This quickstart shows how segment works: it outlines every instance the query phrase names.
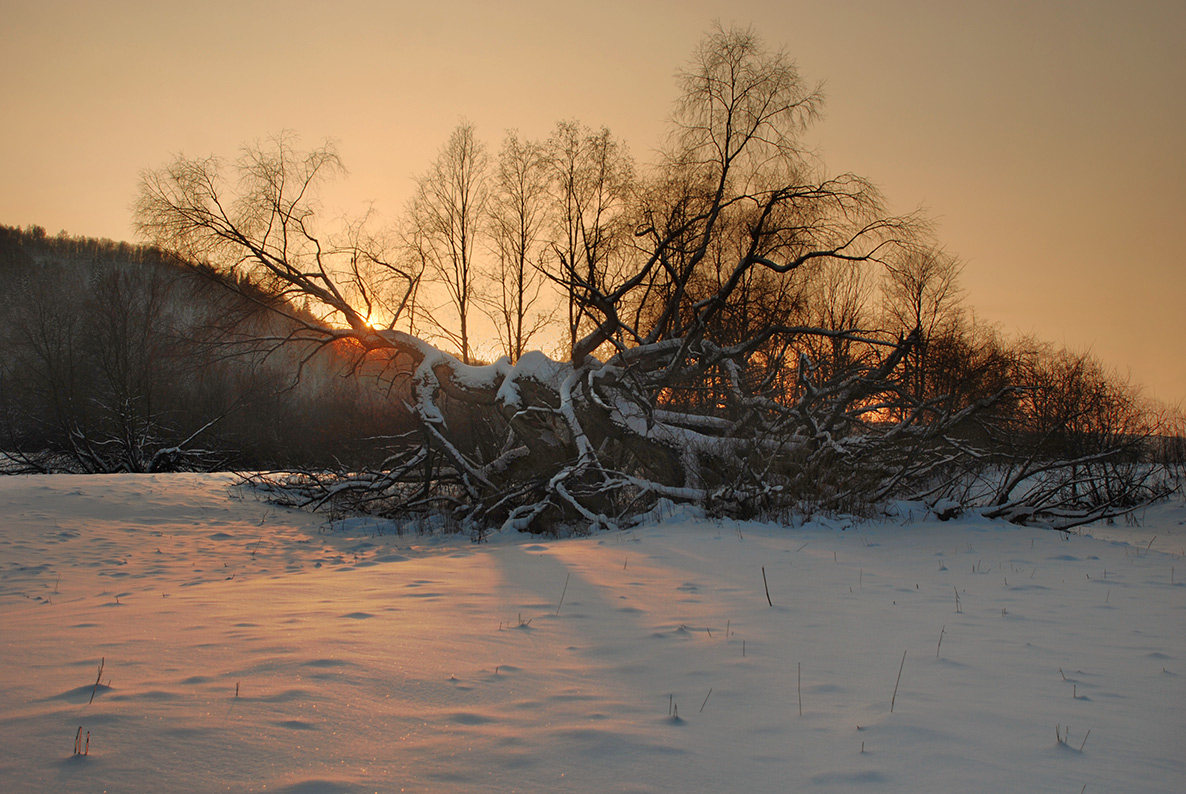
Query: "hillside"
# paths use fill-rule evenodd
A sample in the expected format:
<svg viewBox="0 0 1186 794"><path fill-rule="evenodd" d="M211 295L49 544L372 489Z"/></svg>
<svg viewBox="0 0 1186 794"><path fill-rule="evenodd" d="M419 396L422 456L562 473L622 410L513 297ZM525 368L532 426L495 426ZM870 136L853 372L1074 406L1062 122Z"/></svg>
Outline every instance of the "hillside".
<svg viewBox="0 0 1186 794"><path fill-rule="evenodd" d="M359 363L360 351L341 344L316 351L306 346L275 344L291 331L292 321L268 310L278 299L246 280L229 286L211 271L184 263L158 249L103 240L46 235L41 228L18 229L0 226L0 271L10 286L0 302L0 342L9 353L0 364L0 449L8 453L10 470L91 472L319 465L373 451L359 438L398 432L406 422L399 404L388 399L388 385L377 379L341 377ZM316 319L294 306L285 311L312 323ZM381 361L366 364L381 373Z"/></svg>

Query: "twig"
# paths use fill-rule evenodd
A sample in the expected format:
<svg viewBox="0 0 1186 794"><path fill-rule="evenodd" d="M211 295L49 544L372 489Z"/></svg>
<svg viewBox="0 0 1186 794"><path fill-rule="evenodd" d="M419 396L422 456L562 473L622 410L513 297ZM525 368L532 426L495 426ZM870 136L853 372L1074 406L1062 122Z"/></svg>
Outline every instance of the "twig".
<svg viewBox="0 0 1186 794"><path fill-rule="evenodd" d="M702 705L698 711L702 713L709 697L710 697L713 690L710 688L706 697L702 703Z"/></svg>
<svg viewBox="0 0 1186 794"><path fill-rule="evenodd" d="M939 651L943 637L945 633L945 624L941 629L941 631L937 646L936 653L936 659L940 658L939 657Z"/></svg>
<svg viewBox="0 0 1186 794"><path fill-rule="evenodd" d="M771 598L769 593L768 584L766 577L764 566L762 568L762 572L765 591L769 606L773 606Z"/></svg>
<svg viewBox="0 0 1186 794"><path fill-rule="evenodd" d="M802 704L801 681L801 661L797 665L797 681L798 703L799 716L802 716Z"/></svg>
<svg viewBox="0 0 1186 794"><path fill-rule="evenodd" d="M903 668L904 668L904 663L907 651L904 651L892 698L891 699L891 714L893 713L894 705Z"/></svg>
<svg viewBox="0 0 1186 794"><path fill-rule="evenodd" d="M1087 740L1090 735L1090 728L1086 734L1083 741L1078 751L1082 752Z"/></svg>

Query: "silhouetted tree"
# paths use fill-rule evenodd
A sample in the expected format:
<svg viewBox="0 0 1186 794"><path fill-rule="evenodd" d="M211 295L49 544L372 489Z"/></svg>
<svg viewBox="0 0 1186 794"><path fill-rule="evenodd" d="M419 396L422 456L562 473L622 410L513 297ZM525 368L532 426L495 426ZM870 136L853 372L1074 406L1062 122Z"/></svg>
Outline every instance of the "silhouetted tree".
<svg viewBox="0 0 1186 794"><path fill-rule="evenodd" d="M419 178L411 209L411 222L414 228L409 238L418 248L419 256L434 276L434 282L444 288L457 321L456 331L450 323L436 322L437 329L458 346L462 361L469 363L471 359L469 322L478 274L476 251L488 217L487 213L490 191L488 180L489 161L484 146L477 138L473 124L464 123L455 129L430 169Z"/></svg>
<svg viewBox="0 0 1186 794"><path fill-rule="evenodd" d="M634 164L623 144L606 128L590 130L573 121L564 121L557 124L546 150L551 164L555 207L553 215L555 226L552 245L555 262L553 277L562 287L567 299L568 339L571 349L586 329L590 291L600 290L611 275L611 263L621 255L629 232L627 211L634 178Z"/></svg>
<svg viewBox="0 0 1186 794"><path fill-rule="evenodd" d="M488 303L505 354L516 362L527 350L528 345L551 319L546 311L541 311L541 292L543 285L544 236L549 220L548 190L550 172L545 148L539 144L521 139L512 131L506 137L499 155L489 206L491 229L497 261L493 294Z"/></svg>
<svg viewBox="0 0 1186 794"><path fill-rule="evenodd" d="M902 255L887 262L883 292L883 306L890 330L902 334L918 331L917 341L907 358L911 388L915 399L921 401L928 397L929 355L933 339L953 332L959 320L961 292L957 282L961 267L958 260L941 249L931 246L910 246L902 250Z"/></svg>

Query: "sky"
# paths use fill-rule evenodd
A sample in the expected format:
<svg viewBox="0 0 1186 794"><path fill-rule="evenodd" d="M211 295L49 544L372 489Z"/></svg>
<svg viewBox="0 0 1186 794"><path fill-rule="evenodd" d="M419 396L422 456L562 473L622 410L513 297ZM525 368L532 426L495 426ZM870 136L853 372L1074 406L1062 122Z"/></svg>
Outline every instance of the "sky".
<svg viewBox="0 0 1186 794"><path fill-rule="evenodd" d="M1179 240L1186 216L1186 8L1180 0L994 2L838 0L651 0L451 2L259 0L177 2L3 0L0 58L0 223L121 240L134 240L130 209L140 170L161 166L175 155L233 155L241 144L289 129L310 144L334 138L351 175L329 195L336 209L357 215L369 205L394 219L453 127L468 118L493 150L511 127L527 137L545 137L561 118L608 127L644 162L658 145L676 91L673 76L711 24L751 26L771 48L784 48L808 79L824 81L826 116L809 135L832 173L860 173L880 186L896 213L922 208L936 221L939 240L965 263L961 281L979 321L1090 353L1159 401L1186 405L1186 258Z"/></svg>

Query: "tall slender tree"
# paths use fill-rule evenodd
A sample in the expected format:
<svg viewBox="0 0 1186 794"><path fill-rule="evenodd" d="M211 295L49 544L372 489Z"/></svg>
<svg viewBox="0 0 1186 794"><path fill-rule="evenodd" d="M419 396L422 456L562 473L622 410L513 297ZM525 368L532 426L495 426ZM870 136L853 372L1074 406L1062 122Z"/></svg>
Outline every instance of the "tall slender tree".
<svg viewBox="0 0 1186 794"><path fill-rule="evenodd" d="M548 313L541 310L543 238L549 219L548 182L550 174L545 148L541 144L521 138L512 130L505 138L499 155L489 202L491 235L497 259L494 290L487 303L505 354L514 362L521 357L534 337L544 328L550 318Z"/></svg>
<svg viewBox="0 0 1186 794"><path fill-rule="evenodd" d="M418 180L410 214L414 233L408 236L418 248L420 257L435 280L445 291L456 326L434 313L438 330L456 345L464 362L469 363L472 358L470 326L470 314L475 302L478 269L476 256L487 219L487 207L490 193L489 176L489 159L484 145L476 136L475 125L463 121L452 133L433 164Z"/></svg>
<svg viewBox="0 0 1186 794"><path fill-rule="evenodd" d="M548 153L552 168L556 213L552 244L554 259L553 277L565 292L570 348L575 346L590 318L587 307L591 295L607 288L613 260L623 254L629 233L627 212L634 185L634 164L625 146L605 127L593 131L572 120L559 122L548 143Z"/></svg>

